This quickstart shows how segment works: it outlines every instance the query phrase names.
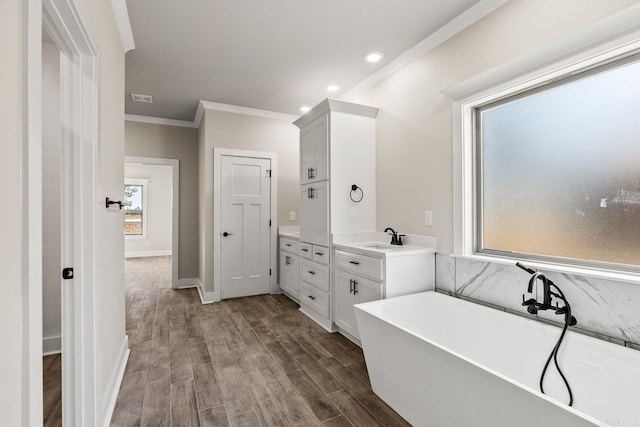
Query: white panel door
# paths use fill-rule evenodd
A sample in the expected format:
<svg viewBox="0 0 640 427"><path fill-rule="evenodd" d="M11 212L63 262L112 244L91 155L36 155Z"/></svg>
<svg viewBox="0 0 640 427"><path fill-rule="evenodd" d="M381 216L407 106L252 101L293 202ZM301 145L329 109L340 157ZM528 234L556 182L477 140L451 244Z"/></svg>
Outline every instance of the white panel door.
<svg viewBox="0 0 640 427"><path fill-rule="evenodd" d="M222 299L268 293L270 289L270 214L271 206L270 159L229 156L222 156L222 201L221 220L222 227L221 246L221 274L222 280L221 291Z"/></svg>

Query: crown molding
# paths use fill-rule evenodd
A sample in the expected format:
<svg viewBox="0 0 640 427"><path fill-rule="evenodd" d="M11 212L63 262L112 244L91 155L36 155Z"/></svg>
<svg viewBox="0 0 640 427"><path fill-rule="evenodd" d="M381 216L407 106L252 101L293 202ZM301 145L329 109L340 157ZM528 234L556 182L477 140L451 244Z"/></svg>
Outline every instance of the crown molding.
<svg viewBox="0 0 640 427"><path fill-rule="evenodd" d="M292 122L297 119L299 116L271 111L233 105L200 100L198 106L194 120L194 123L198 128L206 110L214 110L267 118L287 121Z"/></svg>
<svg viewBox="0 0 640 427"><path fill-rule="evenodd" d="M112 8L117 27L122 43L124 50L124 54L131 50L135 49L135 45L127 7L125 0L111 0Z"/></svg>
<svg viewBox="0 0 640 427"><path fill-rule="evenodd" d="M139 115L125 114L125 121L146 123L164 125L181 127L192 128L198 128L198 125L191 121L187 121L170 119Z"/></svg>
<svg viewBox="0 0 640 427"><path fill-rule="evenodd" d="M426 38L403 53L376 72L358 83L338 98L346 101L352 100L365 90L371 87L377 83L443 43L494 11L508 2L510 0L482 0L458 16Z"/></svg>

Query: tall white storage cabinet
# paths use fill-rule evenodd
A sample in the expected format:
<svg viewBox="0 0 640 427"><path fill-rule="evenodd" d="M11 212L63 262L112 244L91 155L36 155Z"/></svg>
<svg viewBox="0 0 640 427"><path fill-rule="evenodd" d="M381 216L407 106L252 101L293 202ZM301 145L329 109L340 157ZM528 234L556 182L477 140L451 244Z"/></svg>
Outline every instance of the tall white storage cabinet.
<svg viewBox="0 0 640 427"><path fill-rule="evenodd" d="M300 165L301 193L300 228L301 256L308 259L300 262L300 310L329 331L333 331L332 320L333 307L331 307L332 293L331 274L323 274L331 269L330 249L331 233L354 232L369 232L376 228L376 175L375 118L379 109L336 100L326 99L293 123L300 128ZM359 189L352 193L352 185L356 185Z"/></svg>

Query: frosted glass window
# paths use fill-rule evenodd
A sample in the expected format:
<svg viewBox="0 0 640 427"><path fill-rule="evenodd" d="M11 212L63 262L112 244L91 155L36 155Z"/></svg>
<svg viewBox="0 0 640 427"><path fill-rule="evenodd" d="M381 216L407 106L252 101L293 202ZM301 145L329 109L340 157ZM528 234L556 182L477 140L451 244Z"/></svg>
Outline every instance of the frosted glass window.
<svg viewBox="0 0 640 427"><path fill-rule="evenodd" d="M634 61L611 66L487 105L476 109L477 196L477 249L481 252L513 253L544 257L555 257L590 262L599 262L640 265L640 62L637 57Z"/></svg>

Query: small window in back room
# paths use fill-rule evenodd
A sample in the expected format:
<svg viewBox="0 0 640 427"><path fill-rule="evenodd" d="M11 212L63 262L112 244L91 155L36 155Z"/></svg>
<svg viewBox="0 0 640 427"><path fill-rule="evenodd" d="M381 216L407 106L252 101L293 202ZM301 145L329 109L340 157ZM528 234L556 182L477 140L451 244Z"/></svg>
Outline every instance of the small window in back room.
<svg viewBox="0 0 640 427"><path fill-rule="evenodd" d="M142 180L135 180L129 179L125 180L123 201L124 225L125 236L129 238L146 238L146 208L145 204L146 198L146 183Z"/></svg>
<svg viewBox="0 0 640 427"><path fill-rule="evenodd" d="M476 252L482 252L554 260L576 264L596 265L604 263L614 268L616 264L640 266L640 58L636 56L594 68L580 74L484 105L475 109L476 140Z"/></svg>

